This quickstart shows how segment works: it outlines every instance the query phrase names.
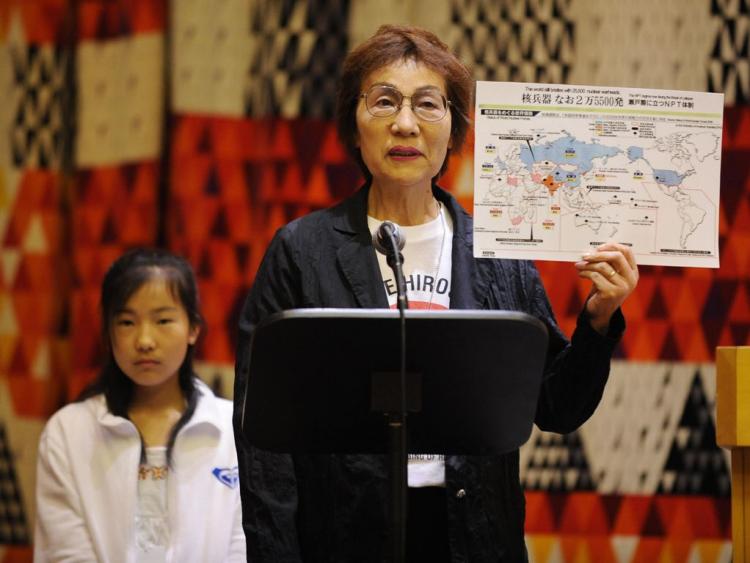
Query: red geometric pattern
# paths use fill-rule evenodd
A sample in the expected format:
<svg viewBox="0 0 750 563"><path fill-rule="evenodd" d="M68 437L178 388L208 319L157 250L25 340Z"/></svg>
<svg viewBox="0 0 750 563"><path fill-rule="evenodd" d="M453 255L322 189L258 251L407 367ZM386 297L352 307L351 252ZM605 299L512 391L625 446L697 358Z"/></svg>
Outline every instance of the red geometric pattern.
<svg viewBox="0 0 750 563"><path fill-rule="evenodd" d="M78 31L80 40L102 40L125 36L163 31L165 27L167 4L166 0L130 0L114 2L110 0L86 0L78 3Z"/></svg>
<svg viewBox="0 0 750 563"><path fill-rule="evenodd" d="M33 560L33 551L31 546L3 546L4 554L2 559L2 563L27 563Z"/></svg>
<svg viewBox="0 0 750 563"><path fill-rule="evenodd" d="M63 24L68 8L68 0L6 0L1 8L0 15L9 15L17 10L20 16L25 38L30 44L62 44L64 40L62 33ZM4 19L3 24L7 25L8 20ZM3 36L7 29L3 29Z"/></svg>
<svg viewBox="0 0 750 563"><path fill-rule="evenodd" d="M165 27L167 6L166 0L127 0L115 2L108 0L85 0L76 3L78 7L77 22L79 39L104 39L163 31ZM11 15L16 11L21 19L25 40L32 44L53 44L60 45L65 42L64 31L64 23L71 6L70 0L4 0L0 5L0 38L6 36Z"/></svg>
<svg viewBox="0 0 750 563"><path fill-rule="evenodd" d="M717 562L726 561L731 545L730 500L690 496L650 496L602 495L587 492L565 493L543 493L526 491L526 531L530 560L537 562L558 561L604 563L610 562L647 563L662 561L681 563L693 560Z"/></svg>
<svg viewBox="0 0 750 563"><path fill-rule="evenodd" d="M75 352L72 357L72 373L65 392L68 400L74 397L92 377L101 361L99 298L101 282L108 267L126 249L138 246L153 246L156 242L158 223L158 210L159 166L156 162L81 170L72 189L71 231L73 244L72 265L71 326L70 334L72 347Z"/></svg>
<svg viewBox="0 0 750 563"><path fill-rule="evenodd" d="M0 325L0 374L7 375L15 411L20 415L46 417L54 406L50 400L54 396L55 382L50 380L53 373L61 374L64 370L63 324L66 292L65 276L61 274L61 246L59 236L62 227L59 209L61 196L59 176L55 172L28 170L16 176L17 185L10 175L2 189L5 202L8 206L8 222L2 236L2 274L0 278L0 301L2 309ZM59 283L51 285L56 278Z"/></svg>
<svg viewBox="0 0 750 563"><path fill-rule="evenodd" d="M526 529L527 534L544 534L558 532L565 534L619 535L662 536L687 539L723 539L731 537L731 523L729 517L730 499L716 499L712 497L668 495L643 496L639 495L601 495L593 492L547 493L526 491L527 506Z"/></svg>
<svg viewBox="0 0 750 563"><path fill-rule="evenodd" d="M237 315L267 246L276 230L294 218L328 205L353 191L360 184L359 173L347 159L337 140L333 124L317 120L273 121L185 116L179 118L173 129L172 144L171 190L167 210L168 239L170 248L189 258L198 274L206 326L200 345L200 358L210 362L233 363Z"/></svg>

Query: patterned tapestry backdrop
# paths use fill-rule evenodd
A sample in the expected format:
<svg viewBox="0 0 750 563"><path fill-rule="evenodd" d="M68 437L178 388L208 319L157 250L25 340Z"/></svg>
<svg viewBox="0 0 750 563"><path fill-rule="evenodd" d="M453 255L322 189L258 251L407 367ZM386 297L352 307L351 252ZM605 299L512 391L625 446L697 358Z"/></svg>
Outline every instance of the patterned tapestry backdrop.
<svg viewBox="0 0 750 563"><path fill-rule="evenodd" d="M714 346L750 343L750 0L629 0L434 0L430 2L381 0L0 0L0 486L0 562L29 561L34 518L34 469L38 436L47 417L79 391L96 371L101 349L98 339L98 289L104 270L123 250L138 245L162 245L187 255L198 273L207 327L200 348L200 373L221 393L230 393L237 312L275 229L294 217L328 205L355 190L361 179L338 144L331 119L337 71L347 50L386 22L419 24L436 32L484 79L654 87L724 92L726 101L720 217L720 270L643 267L640 285L625 307L628 325L601 407L579 431L563 436L534 432L522 455L522 478L527 490L527 540L533 562L727 562L731 559L728 456L714 444ZM560 323L569 333L587 292L568 263L538 263ZM444 184L472 209L472 144L454 158Z"/></svg>

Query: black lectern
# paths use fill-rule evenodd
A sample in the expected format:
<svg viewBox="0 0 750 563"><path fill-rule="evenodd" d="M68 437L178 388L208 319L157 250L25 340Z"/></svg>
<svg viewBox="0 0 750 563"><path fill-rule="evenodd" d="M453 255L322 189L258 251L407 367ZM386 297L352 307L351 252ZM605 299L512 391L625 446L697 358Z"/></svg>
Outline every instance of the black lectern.
<svg viewBox="0 0 750 563"><path fill-rule="evenodd" d="M384 309L298 309L272 315L258 325L251 343L249 374L242 415L242 430L249 443L264 450L288 453L388 453L389 445L387 421L383 414L399 404L400 333L398 312ZM431 311L410 310L406 312L407 432L407 446L410 453L472 454L501 454L520 447L531 433L546 355L547 329L541 321L524 313L504 311Z"/></svg>

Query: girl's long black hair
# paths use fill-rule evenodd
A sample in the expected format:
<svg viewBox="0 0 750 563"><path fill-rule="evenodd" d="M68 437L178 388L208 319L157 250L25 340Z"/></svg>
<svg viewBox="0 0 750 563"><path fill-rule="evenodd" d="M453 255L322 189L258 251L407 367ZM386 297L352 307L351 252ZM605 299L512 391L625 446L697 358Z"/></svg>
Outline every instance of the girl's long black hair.
<svg viewBox="0 0 750 563"><path fill-rule="evenodd" d="M165 280L174 298L185 308L191 327L201 326L202 321L196 280L191 266L185 259L163 250L142 248L132 250L124 254L113 263L105 275L102 285L100 302L101 312L101 338L105 348L105 357L103 366L97 378L83 390L76 400L81 401L103 393L109 410L112 414L126 418L133 399L135 386L116 363L111 346L111 331L116 314L123 309L130 298L142 285L157 278ZM170 433L167 445L167 460L171 466L171 455L176 436L194 414L198 399L198 393L193 365L194 346L190 344L178 373L179 386L186 401L186 408ZM141 461L145 462L145 452L142 446Z"/></svg>

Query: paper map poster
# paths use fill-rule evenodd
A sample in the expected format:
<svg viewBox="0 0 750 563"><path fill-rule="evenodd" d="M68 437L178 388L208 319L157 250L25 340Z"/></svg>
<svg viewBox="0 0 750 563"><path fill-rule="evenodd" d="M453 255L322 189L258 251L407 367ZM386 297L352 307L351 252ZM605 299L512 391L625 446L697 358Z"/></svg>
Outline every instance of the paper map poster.
<svg viewBox="0 0 750 563"><path fill-rule="evenodd" d="M718 236L723 94L641 89L479 81L477 85L475 131L474 256L479 257L575 261L601 243L611 240L632 246L638 264L719 268Z"/></svg>

